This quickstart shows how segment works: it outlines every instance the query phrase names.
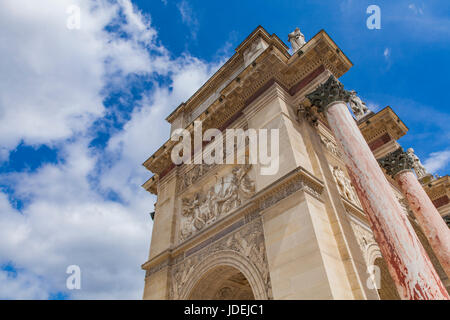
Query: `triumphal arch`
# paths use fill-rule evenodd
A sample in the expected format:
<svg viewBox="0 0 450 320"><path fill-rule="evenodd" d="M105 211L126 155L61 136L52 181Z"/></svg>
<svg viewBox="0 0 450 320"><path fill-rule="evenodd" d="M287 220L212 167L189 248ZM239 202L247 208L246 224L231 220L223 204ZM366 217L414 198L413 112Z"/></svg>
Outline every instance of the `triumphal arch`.
<svg viewBox="0 0 450 320"><path fill-rule="evenodd" d="M237 48L234 55L190 98L175 109L166 119L172 125L171 136L178 134L176 139L169 138L143 165L155 174L142 187L157 196L149 258L141 267L146 271L143 299L448 299L449 231L444 219L450 212L449 194L450 190L449 178L429 175L409 145L404 150L397 141L409 130L390 106L375 113L369 110L355 91L345 89L338 79L352 67L352 63L325 31L320 31L307 42L299 29L289 34L291 49L278 37L258 26ZM273 163L269 164L259 152L264 136ZM180 149L181 131L191 134L187 149ZM174 154L185 159L181 163L174 161ZM216 161L206 161L205 152Z"/></svg>

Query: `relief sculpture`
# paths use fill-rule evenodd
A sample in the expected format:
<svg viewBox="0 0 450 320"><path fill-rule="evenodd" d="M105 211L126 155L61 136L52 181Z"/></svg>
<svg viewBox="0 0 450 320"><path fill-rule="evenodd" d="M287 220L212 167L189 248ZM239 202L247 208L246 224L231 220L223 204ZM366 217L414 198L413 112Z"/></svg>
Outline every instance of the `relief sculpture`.
<svg viewBox="0 0 450 320"><path fill-rule="evenodd" d="M192 199L186 198L182 198L182 211L180 236L183 240L188 238L206 226L209 225L225 214L238 207L247 199L253 195L255 191L255 185L248 175L251 165L241 165L233 168L231 173L219 179L219 181L206 192L200 192L195 194Z"/></svg>
<svg viewBox="0 0 450 320"><path fill-rule="evenodd" d="M332 168L332 170L333 174L337 183L340 194L345 198L358 206L362 206L361 205L357 196L354 188L351 183L350 179L346 177L343 171L337 166L336 166Z"/></svg>

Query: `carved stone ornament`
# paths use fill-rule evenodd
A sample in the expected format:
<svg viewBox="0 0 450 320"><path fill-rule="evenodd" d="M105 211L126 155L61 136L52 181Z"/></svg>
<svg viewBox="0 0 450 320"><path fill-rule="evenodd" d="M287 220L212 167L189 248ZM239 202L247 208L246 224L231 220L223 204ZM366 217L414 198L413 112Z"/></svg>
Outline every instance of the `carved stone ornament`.
<svg viewBox="0 0 450 320"><path fill-rule="evenodd" d="M291 43L293 52L295 52L299 49L306 43L304 35L303 35L298 27L292 32L288 34L288 41Z"/></svg>
<svg viewBox="0 0 450 320"><path fill-rule="evenodd" d="M416 173L417 177L419 180L427 176L430 176L426 169L421 162L417 155L415 155L414 150L413 148L408 148L406 153L408 154L412 161L412 166L414 170Z"/></svg>
<svg viewBox="0 0 450 320"><path fill-rule="evenodd" d="M350 90L350 96L349 103L352 110L357 120L361 119L371 113L371 112L363 101L359 98L354 90Z"/></svg>
<svg viewBox="0 0 450 320"><path fill-rule="evenodd" d="M361 251L363 255L365 261L368 266L373 265L376 259L377 258L382 257L381 252L378 245L375 240L372 233L369 230L369 228L365 228L351 220L350 223Z"/></svg>
<svg viewBox="0 0 450 320"><path fill-rule="evenodd" d="M214 166L214 164L206 164L202 164L194 165L191 169L184 174L180 184L179 185L179 191L181 191L185 189L193 184L209 172Z"/></svg>
<svg viewBox="0 0 450 320"><path fill-rule="evenodd" d="M396 193L394 191L394 194L399 203L403 210L403 213L406 217L407 216L411 213L410 212L409 206L407 200Z"/></svg>
<svg viewBox="0 0 450 320"><path fill-rule="evenodd" d="M319 115L315 109L317 108L315 108L306 106L304 103L300 104L297 110L297 114L298 120L303 119L304 119L309 122L312 126L318 126L319 122Z"/></svg>
<svg viewBox="0 0 450 320"><path fill-rule="evenodd" d="M326 109L331 102L341 101L345 103L349 102L350 96L350 92L344 89L343 84L336 79L332 74L326 82L319 85L316 90L306 95L306 99L307 97L312 105L318 107L318 112L326 112Z"/></svg>
<svg viewBox="0 0 450 320"><path fill-rule="evenodd" d="M361 207L361 205L357 196L354 188L351 183L350 179L346 177L343 171L338 167L336 166L332 168L333 175L337 183L340 194L346 199L358 206Z"/></svg>
<svg viewBox="0 0 450 320"><path fill-rule="evenodd" d="M341 152L340 152L338 147L335 142L334 142L328 138L322 135L320 135L321 142L325 145L326 149L336 156L336 157L341 158L342 156Z"/></svg>
<svg viewBox="0 0 450 320"><path fill-rule="evenodd" d="M406 170L411 170L413 167L413 159L407 154L409 153L404 152L402 148L398 148L398 149L388 154L382 158L378 159L380 166L385 169L387 174L394 178L399 172Z"/></svg>
<svg viewBox="0 0 450 320"><path fill-rule="evenodd" d="M251 165L234 166L231 173L223 177L212 187L206 192L196 193L192 199L186 198L182 198L182 212L180 234L180 238L184 240L201 230L232 210L239 207L242 203L253 195L255 191L255 185L248 175Z"/></svg>
<svg viewBox="0 0 450 320"><path fill-rule="evenodd" d="M171 299L175 299L186 298L186 292L189 288L186 287L189 281L199 270L199 266L203 263L207 263L207 260L221 253L231 251L245 259L245 264L252 264L259 274L257 278L261 279L265 292L266 298L272 299L272 290L264 240L263 229L261 218L257 218L240 228L236 231L207 246L201 250L177 263L172 268Z"/></svg>

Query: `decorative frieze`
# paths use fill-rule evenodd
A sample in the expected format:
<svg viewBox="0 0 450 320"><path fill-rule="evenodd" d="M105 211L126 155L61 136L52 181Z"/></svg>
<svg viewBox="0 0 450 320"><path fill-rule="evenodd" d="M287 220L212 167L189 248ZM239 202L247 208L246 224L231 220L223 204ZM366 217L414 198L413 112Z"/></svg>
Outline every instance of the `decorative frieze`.
<svg viewBox="0 0 450 320"><path fill-rule="evenodd" d="M209 225L232 210L237 208L242 205L245 201L253 195L255 191L255 185L248 175L251 165L241 165L233 168L231 173L223 177L212 187L206 192L200 192L195 194L193 198L182 198L182 209L180 235L181 240L185 240L205 227Z"/></svg>
<svg viewBox="0 0 450 320"><path fill-rule="evenodd" d="M182 191L190 186L195 183L208 173L216 165L212 164L206 164L204 163L202 164L193 165L191 169L184 173L181 179L180 178L181 182L179 185L179 190L177 191Z"/></svg>
<svg viewBox="0 0 450 320"><path fill-rule="evenodd" d="M311 105L318 107L318 112L326 112L326 108L333 102L340 101L345 103L349 102L351 94L346 90L344 88L343 84L336 79L332 74L325 83L320 84L313 92L306 95L306 98L310 101Z"/></svg>
<svg viewBox="0 0 450 320"><path fill-rule="evenodd" d="M378 161L381 167L386 170L387 174L394 178L399 172L406 170L411 170L413 167L413 160L408 153L404 152L402 148L400 148L390 153L384 157L379 159Z"/></svg>

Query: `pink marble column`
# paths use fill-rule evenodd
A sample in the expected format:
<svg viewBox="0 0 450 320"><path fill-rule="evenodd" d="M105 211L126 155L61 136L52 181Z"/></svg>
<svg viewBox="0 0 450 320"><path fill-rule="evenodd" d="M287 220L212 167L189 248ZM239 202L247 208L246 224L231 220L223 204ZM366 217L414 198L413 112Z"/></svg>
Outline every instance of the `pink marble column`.
<svg viewBox="0 0 450 320"><path fill-rule="evenodd" d="M351 179L367 217L371 228L397 288L399 294L402 299L450 299L448 294L418 238L393 193L391 187L373 154L351 115L345 102L349 100L349 93L343 89L343 85L332 76L320 86L313 93L306 95L310 102L326 115L329 124L344 155L344 160L348 169Z"/></svg>
<svg viewBox="0 0 450 320"><path fill-rule="evenodd" d="M447 275L450 277L450 231L445 222L411 170L404 170L395 175L395 178L403 193L407 200L409 205L428 240L433 250Z"/></svg>

